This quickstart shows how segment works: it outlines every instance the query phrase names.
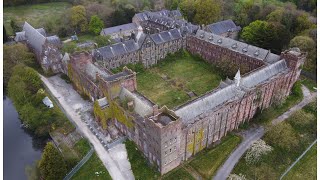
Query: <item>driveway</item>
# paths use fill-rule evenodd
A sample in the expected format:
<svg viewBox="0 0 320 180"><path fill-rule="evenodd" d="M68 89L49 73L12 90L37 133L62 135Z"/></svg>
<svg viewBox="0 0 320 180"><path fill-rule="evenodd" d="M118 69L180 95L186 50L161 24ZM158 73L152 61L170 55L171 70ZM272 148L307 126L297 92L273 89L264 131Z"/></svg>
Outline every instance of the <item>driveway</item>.
<svg viewBox="0 0 320 180"><path fill-rule="evenodd" d="M126 180L130 180L135 178L131 170L131 167L127 157L126 149L122 147L121 150L123 151L118 151L110 153L108 149L103 145L103 141L109 141L106 135L106 139L102 139L103 133L99 135L98 129L93 130L89 124L88 126L88 122L94 120L90 112L92 109L92 103L89 102L82 99L80 95L73 89L71 85L62 80L59 75L53 76L49 78L40 75L42 80L45 85L50 91L52 95L56 98L59 104L67 116L76 126L79 131L90 141L104 165L113 179Z"/></svg>

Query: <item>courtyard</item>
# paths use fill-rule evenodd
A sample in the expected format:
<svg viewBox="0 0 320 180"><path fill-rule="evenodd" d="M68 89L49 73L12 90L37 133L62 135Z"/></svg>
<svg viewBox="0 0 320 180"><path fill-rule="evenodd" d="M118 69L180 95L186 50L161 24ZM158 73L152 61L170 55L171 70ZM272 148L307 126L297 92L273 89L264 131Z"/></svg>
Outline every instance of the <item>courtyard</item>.
<svg viewBox="0 0 320 180"><path fill-rule="evenodd" d="M211 65L203 60L202 58L193 56L184 51L185 52L179 52L168 56L156 65L148 69L138 68L136 67L140 65L131 66L127 66L137 72L137 87L138 91L160 106L166 105L170 108L173 108L183 104L217 87L222 79L220 73ZM114 70L115 73L118 70Z"/></svg>

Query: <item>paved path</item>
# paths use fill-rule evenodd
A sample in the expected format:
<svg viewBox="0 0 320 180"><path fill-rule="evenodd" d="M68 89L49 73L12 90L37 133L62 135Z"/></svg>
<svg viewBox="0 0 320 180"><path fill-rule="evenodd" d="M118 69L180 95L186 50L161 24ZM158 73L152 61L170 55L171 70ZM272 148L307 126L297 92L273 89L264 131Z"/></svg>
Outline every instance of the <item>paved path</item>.
<svg viewBox="0 0 320 180"><path fill-rule="evenodd" d="M272 121L272 125L275 125L285 120L286 119L296 111L301 109L308 104L313 101L313 100L316 96L316 92L312 92L312 93L303 85L302 84L302 89L303 95L304 97L302 101L294 106L277 118Z"/></svg>
<svg viewBox="0 0 320 180"><path fill-rule="evenodd" d="M90 151L86 154L80 162L67 174L63 180L67 180L71 179L71 178L85 163L89 160L92 155L94 151L95 150L91 147Z"/></svg>
<svg viewBox="0 0 320 180"><path fill-rule="evenodd" d="M264 134L264 129L263 127L259 127L257 128L249 129L245 134L242 142L237 148L229 157L223 165L224 166L221 166L217 172L216 176L213 177L214 180L223 180L227 179L227 178L232 171L234 167L249 147L250 149L251 144L262 137Z"/></svg>
<svg viewBox="0 0 320 180"><path fill-rule="evenodd" d="M229 157L226 161L219 169L216 174L213 178L213 180L223 180L227 179L227 178L232 171L234 167L235 166L246 151L246 150L250 148L251 144L255 141L259 139L263 136L265 132L263 128L261 127L260 127L254 130L252 129L242 132L244 133L244 139L243 141L237 148ZM296 111L299 110L312 101L316 96L316 92L311 93L303 84L302 86L303 96L303 100L299 103L291 108L280 116L272 121L272 125L275 125L283 121Z"/></svg>
<svg viewBox="0 0 320 180"><path fill-rule="evenodd" d="M82 118L81 114L78 110L86 104L86 103L75 90L72 89L71 85L67 85L71 87L68 90L70 94L69 96L77 96L78 103L70 103L68 98L63 96L61 89L57 90L55 86L51 82L51 80L40 75L42 80L45 85L50 91L51 93L61 106L69 119L75 124L78 129L91 143L96 151L97 154L113 179L122 180L130 180L135 178L131 170L131 165L129 168L126 163L124 166L130 169L122 168L118 167L123 167L121 163L123 161L123 157L121 160L117 159L117 156L111 156L110 152L104 148L100 141L90 130L85 123L80 119ZM68 86L65 84L60 84L60 86ZM50 78L58 78L58 76L54 76ZM122 170L126 169L125 171Z"/></svg>

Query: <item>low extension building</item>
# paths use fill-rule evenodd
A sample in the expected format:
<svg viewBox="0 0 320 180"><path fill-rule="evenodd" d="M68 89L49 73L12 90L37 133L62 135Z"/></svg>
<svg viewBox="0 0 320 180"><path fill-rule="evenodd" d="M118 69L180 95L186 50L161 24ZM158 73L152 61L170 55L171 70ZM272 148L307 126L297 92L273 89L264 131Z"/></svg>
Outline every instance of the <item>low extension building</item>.
<svg viewBox="0 0 320 180"><path fill-rule="evenodd" d="M210 24L205 27L205 30L214 34L219 35L224 37L228 37L233 39L237 39L238 38L238 34L241 29L241 27L236 25L233 21L229 19L230 20L226 20Z"/></svg>

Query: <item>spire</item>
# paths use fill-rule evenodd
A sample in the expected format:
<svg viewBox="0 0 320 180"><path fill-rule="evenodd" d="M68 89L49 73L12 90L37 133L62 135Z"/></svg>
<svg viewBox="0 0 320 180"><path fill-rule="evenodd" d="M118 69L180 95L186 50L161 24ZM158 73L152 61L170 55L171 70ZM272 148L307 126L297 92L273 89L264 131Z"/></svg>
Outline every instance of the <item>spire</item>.
<svg viewBox="0 0 320 180"><path fill-rule="evenodd" d="M240 71L240 69L238 69L238 70L234 78L234 79L236 83L237 87L239 87L241 78Z"/></svg>

